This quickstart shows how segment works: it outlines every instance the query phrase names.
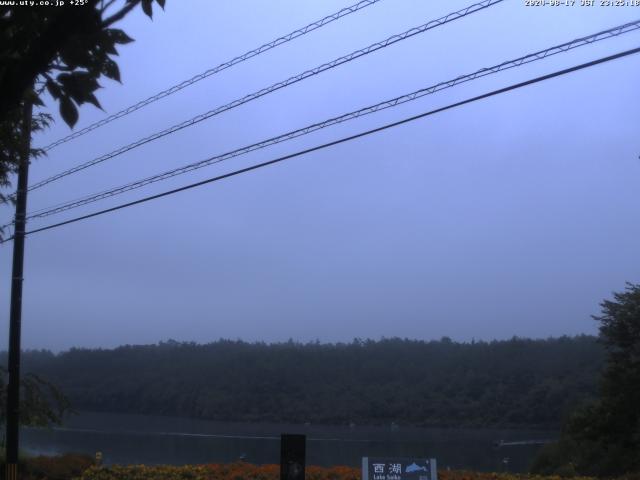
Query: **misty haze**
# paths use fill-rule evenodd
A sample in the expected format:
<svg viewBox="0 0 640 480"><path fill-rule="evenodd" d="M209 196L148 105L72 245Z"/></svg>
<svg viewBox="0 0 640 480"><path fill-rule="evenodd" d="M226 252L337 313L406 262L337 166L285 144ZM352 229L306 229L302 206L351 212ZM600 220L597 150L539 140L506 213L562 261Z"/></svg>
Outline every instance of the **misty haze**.
<svg viewBox="0 0 640 480"><path fill-rule="evenodd" d="M576 0L361 0L212 2L205 0L0 2L0 286L5 296L4 324L0 325L0 399L2 479L257 478L264 480L489 480L539 476L626 478L640 474L640 283L638 249L640 233L639 0Z"/></svg>

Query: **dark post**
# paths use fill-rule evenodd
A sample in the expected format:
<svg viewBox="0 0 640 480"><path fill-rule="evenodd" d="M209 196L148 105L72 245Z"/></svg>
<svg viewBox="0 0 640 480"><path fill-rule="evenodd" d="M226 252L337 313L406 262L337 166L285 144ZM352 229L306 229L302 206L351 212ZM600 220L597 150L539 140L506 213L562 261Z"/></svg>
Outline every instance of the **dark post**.
<svg viewBox="0 0 640 480"><path fill-rule="evenodd" d="M305 476L306 435L293 435L281 434L281 451L280 474L280 480L304 480Z"/></svg>
<svg viewBox="0 0 640 480"><path fill-rule="evenodd" d="M16 206L14 232L10 314L8 371L9 375L7 391L6 458L6 480L17 480L18 476L17 470L19 441L19 408L20 386L20 358L22 294L26 205L27 201L28 175L31 133L32 109L32 103L26 99L23 107L22 130L22 136L23 144L19 164L16 197Z"/></svg>

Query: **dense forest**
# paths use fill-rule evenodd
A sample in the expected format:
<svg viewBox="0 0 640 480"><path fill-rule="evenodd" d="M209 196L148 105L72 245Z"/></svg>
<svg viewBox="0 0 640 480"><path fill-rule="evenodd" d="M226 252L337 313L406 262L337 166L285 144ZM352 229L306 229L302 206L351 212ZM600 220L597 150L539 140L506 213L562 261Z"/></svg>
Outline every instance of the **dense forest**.
<svg viewBox="0 0 640 480"><path fill-rule="evenodd" d="M447 338L430 342L396 339L357 341L346 344L297 343L293 342L270 344L223 340L203 345L170 341L155 345L125 346L113 349L73 349L57 354L47 351L26 351L23 356L23 372L33 372L56 384L68 397L76 410L173 415L230 421L347 424L380 424L460 426L559 427L571 409L596 395L598 378L604 359L603 349L593 336L579 336L544 340L514 339L506 341L456 343Z"/></svg>

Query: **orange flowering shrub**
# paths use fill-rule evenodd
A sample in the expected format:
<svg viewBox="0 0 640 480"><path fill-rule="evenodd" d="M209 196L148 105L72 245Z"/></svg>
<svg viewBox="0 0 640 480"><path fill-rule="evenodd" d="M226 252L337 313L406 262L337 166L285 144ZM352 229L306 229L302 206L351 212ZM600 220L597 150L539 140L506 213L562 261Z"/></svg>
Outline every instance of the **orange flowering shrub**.
<svg viewBox="0 0 640 480"><path fill-rule="evenodd" d="M81 474L89 467L93 464L93 460L90 456L78 454L67 454L54 457L46 456L40 456L28 458L22 471L24 472L24 478L28 478L52 480L67 480Z"/></svg>
<svg viewBox="0 0 640 480"><path fill-rule="evenodd" d="M544 476L527 474L505 473L493 473L469 471L438 471L438 480L567 480L557 476ZM572 480L595 480L589 477L572 477Z"/></svg>
<svg viewBox="0 0 640 480"><path fill-rule="evenodd" d="M160 479L175 480L279 480L280 476L279 465L255 465L247 463L235 463L231 464L218 464L183 466L147 466L143 465L125 466L95 467L89 468L78 480L156 480ZM360 480L360 469L351 467L339 466L329 468L313 466L307 466L305 472L306 480Z"/></svg>
<svg viewBox="0 0 640 480"><path fill-rule="evenodd" d="M143 465L127 466L93 467L87 470L78 480L223 480L279 480L279 465L255 465L247 463L235 463L231 464L220 464L176 466L147 466ZM487 473L467 471L438 471L438 480L565 480L557 476L542 476L523 474L499 473ZM361 480L361 468L341 466L329 467L307 466L305 473L306 480ZM574 477L574 480L594 480L587 477Z"/></svg>
<svg viewBox="0 0 640 480"><path fill-rule="evenodd" d="M21 457L19 461L19 471L21 480L69 480L83 474L94 462L90 456L79 454L63 454L65 455L52 456ZM4 478L5 468L5 464L3 460L0 464L0 479Z"/></svg>

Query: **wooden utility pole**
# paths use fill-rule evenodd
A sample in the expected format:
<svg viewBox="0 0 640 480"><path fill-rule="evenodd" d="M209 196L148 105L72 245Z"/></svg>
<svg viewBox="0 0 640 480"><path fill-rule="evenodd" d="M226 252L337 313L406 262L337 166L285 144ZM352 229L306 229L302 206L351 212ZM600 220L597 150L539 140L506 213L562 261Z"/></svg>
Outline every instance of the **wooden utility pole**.
<svg viewBox="0 0 640 480"><path fill-rule="evenodd" d="M16 197L16 204L14 230L10 312L9 343L7 400L6 445L6 480L18 480L19 419L20 383L21 324L24 252L29 160L31 144L32 102L26 99L23 106L22 127L22 142L19 161Z"/></svg>

